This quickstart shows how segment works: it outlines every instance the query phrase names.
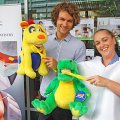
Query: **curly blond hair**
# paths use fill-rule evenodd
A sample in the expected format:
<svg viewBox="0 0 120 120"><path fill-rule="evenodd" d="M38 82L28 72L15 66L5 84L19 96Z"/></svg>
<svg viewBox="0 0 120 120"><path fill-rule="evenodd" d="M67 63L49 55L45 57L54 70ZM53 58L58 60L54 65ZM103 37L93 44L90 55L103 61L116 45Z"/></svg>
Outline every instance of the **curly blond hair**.
<svg viewBox="0 0 120 120"><path fill-rule="evenodd" d="M56 26L57 21L60 11L67 11L70 15L71 16L72 16L74 21L73 22L73 27L77 25L80 21L80 12L79 8L76 4L70 3L59 3L61 4L57 4L53 9L51 13L51 18L54 25Z"/></svg>

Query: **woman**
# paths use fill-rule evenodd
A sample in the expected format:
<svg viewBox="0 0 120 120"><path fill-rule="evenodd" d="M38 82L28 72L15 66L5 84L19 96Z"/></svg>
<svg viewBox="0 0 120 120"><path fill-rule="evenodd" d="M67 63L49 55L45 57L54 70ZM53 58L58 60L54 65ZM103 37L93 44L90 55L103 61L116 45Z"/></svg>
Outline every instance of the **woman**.
<svg viewBox="0 0 120 120"><path fill-rule="evenodd" d="M99 29L101 30L96 31L94 35L94 43L96 48L101 55L103 57L95 57L93 60L80 63L79 64L79 68L81 72L80 74L87 76L87 80L86 83L89 88L90 89L92 94L92 98L88 102L90 109L87 115L84 116L79 119L82 120L119 120L120 116L119 117L120 111L120 76L119 78L120 71L119 66L120 68L120 63L119 58L115 50L116 40L116 39L112 32L108 30L104 29Z"/></svg>

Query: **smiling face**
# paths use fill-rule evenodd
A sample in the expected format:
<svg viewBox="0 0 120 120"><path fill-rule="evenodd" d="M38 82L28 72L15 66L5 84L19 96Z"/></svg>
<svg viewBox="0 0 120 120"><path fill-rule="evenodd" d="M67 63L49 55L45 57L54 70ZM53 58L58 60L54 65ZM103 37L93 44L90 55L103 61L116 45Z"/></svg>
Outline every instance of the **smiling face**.
<svg viewBox="0 0 120 120"><path fill-rule="evenodd" d="M57 26L56 24L57 28L57 35L58 39L62 39L66 37L69 33L69 32L73 27L73 23L74 21L72 16L70 16L70 14L68 12L64 11L60 11L57 21Z"/></svg>
<svg viewBox="0 0 120 120"><path fill-rule="evenodd" d="M98 31L94 36L94 43L98 51L102 56L103 58L108 57L113 57L114 56L116 52L115 53L115 48L116 40L114 36L107 31L105 30L101 30L103 31Z"/></svg>

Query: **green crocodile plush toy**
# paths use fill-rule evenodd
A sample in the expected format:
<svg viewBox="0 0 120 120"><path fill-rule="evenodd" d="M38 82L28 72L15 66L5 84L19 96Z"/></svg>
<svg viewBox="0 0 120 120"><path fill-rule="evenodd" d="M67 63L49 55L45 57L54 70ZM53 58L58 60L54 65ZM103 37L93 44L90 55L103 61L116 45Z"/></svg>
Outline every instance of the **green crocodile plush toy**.
<svg viewBox="0 0 120 120"><path fill-rule="evenodd" d="M70 73L75 74L75 75L79 73L76 62L72 60L64 59L65 60L60 60L58 63L58 68L57 66L58 72L58 76L53 79L47 88L45 94L47 97L47 99L45 101L43 100L36 99L32 101L32 104L37 110L45 115L49 114L57 107L59 107L63 109L69 109L72 113L73 116L78 117L79 117L85 114L88 110L88 108L86 104L88 99L91 95L89 90L88 89L84 84L82 81L77 78L76 77L65 74L64 75L65 71L66 71Z"/></svg>

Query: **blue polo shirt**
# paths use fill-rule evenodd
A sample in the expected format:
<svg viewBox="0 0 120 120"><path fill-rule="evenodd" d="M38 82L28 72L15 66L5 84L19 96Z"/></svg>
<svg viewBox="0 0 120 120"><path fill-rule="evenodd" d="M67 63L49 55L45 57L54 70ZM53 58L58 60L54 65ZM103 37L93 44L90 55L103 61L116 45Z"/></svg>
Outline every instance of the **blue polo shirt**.
<svg viewBox="0 0 120 120"><path fill-rule="evenodd" d="M78 40L70 34L68 34L68 36L62 40L61 41L57 40L56 36L54 35L56 34L52 35L48 37L48 41L45 45L46 50L47 52L47 56L53 56L58 61L62 59L71 59L77 61L75 62L79 62L85 60L85 51L86 51L84 43L82 41Z"/></svg>
<svg viewBox="0 0 120 120"><path fill-rule="evenodd" d="M111 61L110 61L109 65L110 65L118 61L119 61L119 57L116 53L115 55Z"/></svg>
<svg viewBox="0 0 120 120"><path fill-rule="evenodd" d="M47 56L51 56L55 58L58 61L62 59L71 59L77 61L75 62L80 62L85 60L86 52L85 44L81 41L76 39L75 37L70 34L68 34L68 36L62 40L60 41L57 39L55 34L48 36L48 41L45 45L46 53L47 51ZM42 82L40 88L40 92L44 97L44 93L46 88L49 84L52 79L53 81L53 77L54 78L56 74L55 73L52 69L49 69L49 73L47 75L43 77Z"/></svg>

